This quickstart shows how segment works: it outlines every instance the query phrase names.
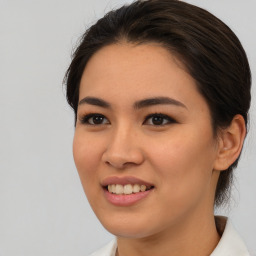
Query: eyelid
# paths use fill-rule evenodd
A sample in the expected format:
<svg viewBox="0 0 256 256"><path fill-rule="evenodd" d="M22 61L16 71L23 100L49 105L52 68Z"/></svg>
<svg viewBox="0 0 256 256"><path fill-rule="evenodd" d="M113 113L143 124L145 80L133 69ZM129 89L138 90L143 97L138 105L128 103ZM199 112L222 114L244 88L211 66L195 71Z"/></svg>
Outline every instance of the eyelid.
<svg viewBox="0 0 256 256"><path fill-rule="evenodd" d="M162 127L162 126L174 123L177 123L177 121L171 117L165 114L159 113L152 113L148 115L144 118L144 120L143 124L145 124L147 121L149 119L156 116L159 117L160 117L168 121L167 123L163 124L156 125L154 124L149 124L152 126L158 127ZM105 119L107 119L103 114L97 113L88 113L90 114L85 114L80 117L79 120L82 124L87 125L94 126L98 126L108 124L110 124L109 120L108 123L93 124L89 123L89 119L95 117L95 116L99 116Z"/></svg>
<svg viewBox="0 0 256 256"><path fill-rule="evenodd" d="M166 120L168 120L168 123L164 124L157 125L151 124L151 126L159 127L163 127L162 126L174 123L177 123L177 121L173 118L165 114L159 113L154 113L150 114L145 117L145 122L144 120L143 125L148 119L153 117L156 116L160 117Z"/></svg>
<svg viewBox="0 0 256 256"><path fill-rule="evenodd" d="M93 126L97 126L106 124L107 123L97 124L92 124L88 122L89 119L95 117L95 116L99 116L103 118L107 119L103 114L97 113L88 113L90 114L85 114L80 117L79 120L82 124L87 125Z"/></svg>

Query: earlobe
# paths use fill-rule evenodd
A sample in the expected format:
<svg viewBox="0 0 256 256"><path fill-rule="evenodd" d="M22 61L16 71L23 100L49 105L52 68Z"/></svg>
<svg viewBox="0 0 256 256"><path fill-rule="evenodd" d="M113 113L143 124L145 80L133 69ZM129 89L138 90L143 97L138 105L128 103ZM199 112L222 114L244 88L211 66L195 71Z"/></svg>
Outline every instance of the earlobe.
<svg viewBox="0 0 256 256"><path fill-rule="evenodd" d="M214 167L214 169L220 171L228 169L235 161L239 156L241 152L243 145L246 133L246 128L244 118L240 115L235 115L230 125L226 128L221 130L219 135L219 139L218 150L216 159Z"/></svg>

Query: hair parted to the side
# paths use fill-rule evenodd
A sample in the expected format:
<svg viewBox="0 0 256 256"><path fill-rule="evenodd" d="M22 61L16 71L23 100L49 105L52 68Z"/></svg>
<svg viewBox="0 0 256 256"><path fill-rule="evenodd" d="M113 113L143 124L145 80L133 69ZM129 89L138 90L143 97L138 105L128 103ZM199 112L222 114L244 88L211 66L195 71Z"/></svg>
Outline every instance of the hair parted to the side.
<svg viewBox="0 0 256 256"><path fill-rule="evenodd" d="M246 54L239 40L229 27L209 12L193 5L177 0L148 0L144 1L136 1L129 5L125 5L108 13L87 30L83 36L80 44L74 53L72 61L66 73L66 99L74 111L76 121L79 95L79 87L82 74L88 61L98 50L107 45L124 42L139 44L155 42L167 49L183 63L188 73L195 79L199 91L208 103L211 112L213 131L216 136L219 129L228 126L236 114L242 114L247 127L248 112L250 104L251 73ZM219 206L228 201L233 177L233 170L237 165L238 159L226 170L221 172L216 190L215 205Z"/></svg>

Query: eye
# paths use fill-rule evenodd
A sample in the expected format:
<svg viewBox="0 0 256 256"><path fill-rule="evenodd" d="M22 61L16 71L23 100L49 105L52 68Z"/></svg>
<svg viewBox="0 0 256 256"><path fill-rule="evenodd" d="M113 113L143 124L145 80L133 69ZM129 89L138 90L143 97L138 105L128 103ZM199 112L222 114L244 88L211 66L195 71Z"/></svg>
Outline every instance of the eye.
<svg viewBox="0 0 256 256"><path fill-rule="evenodd" d="M148 123L150 125L159 126L163 126L167 124L176 123L177 123L174 119L167 115L159 113L153 113L155 114L151 114L147 116L146 116L145 120L147 120L142 124ZM151 121L148 121L149 120Z"/></svg>
<svg viewBox="0 0 256 256"><path fill-rule="evenodd" d="M80 121L82 124L91 125L97 125L108 124L109 122L105 117L104 115L96 113L91 113L93 114L84 115L81 119L80 117Z"/></svg>

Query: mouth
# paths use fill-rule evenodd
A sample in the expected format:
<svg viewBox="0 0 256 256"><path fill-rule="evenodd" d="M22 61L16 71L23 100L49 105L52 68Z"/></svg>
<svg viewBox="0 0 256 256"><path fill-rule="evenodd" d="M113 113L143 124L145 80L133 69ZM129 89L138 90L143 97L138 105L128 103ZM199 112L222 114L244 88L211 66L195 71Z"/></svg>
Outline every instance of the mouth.
<svg viewBox="0 0 256 256"><path fill-rule="evenodd" d="M154 186L142 184L143 185L137 184L124 184L126 185L118 184L110 184L106 186L104 186L104 190L108 191L110 193L118 195L129 195L143 192L148 191L154 189Z"/></svg>
<svg viewBox="0 0 256 256"><path fill-rule="evenodd" d="M154 185L142 180L135 177L130 176L122 177L112 176L112 177L105 178L101 184L103 188L105 197L107 201L116 206L130 206L134 204L135 204L143 199L144 200L149 197L149 195L153 193L155 189Z"/></svg>

